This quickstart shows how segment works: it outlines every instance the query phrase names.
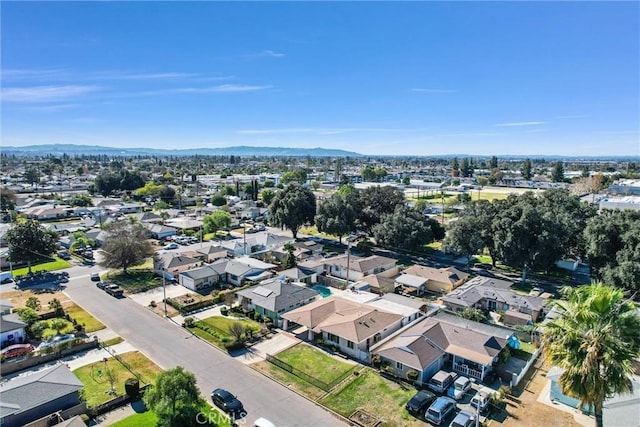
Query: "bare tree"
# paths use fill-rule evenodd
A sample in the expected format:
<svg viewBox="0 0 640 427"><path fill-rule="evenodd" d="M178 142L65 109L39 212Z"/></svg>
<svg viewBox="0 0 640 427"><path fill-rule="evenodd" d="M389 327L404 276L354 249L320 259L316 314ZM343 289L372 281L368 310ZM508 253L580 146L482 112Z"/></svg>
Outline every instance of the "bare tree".
<svg viewBox="0 0 640 427"><path fill-rule="evenodd" d="M244 339L245 328L244 327L240 322L233 322L229 327L229 331L230 335L234 338L236 342L242 342Z"/></svg>

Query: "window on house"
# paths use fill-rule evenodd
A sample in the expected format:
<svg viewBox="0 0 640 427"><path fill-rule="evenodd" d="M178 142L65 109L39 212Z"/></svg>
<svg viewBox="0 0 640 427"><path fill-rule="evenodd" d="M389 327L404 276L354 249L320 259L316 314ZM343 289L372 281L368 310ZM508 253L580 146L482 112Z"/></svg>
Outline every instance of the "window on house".
<svg viewBox="0 0 640 427"><path fill-rule="evenodd" d="M351 349L354 349L354 343L351 341L347 341L347 347Z"/></svg>
<svg viewBox="0 0 640 427"><path fill-rule="evenodd" d="M327 340L337 343L339 342L339 337L331 333L328 333L327 336Z"/></svg>
<svg viewBox="0 0 640 427"><path fill-rule="evenodd" d="M398 362L396 362L396 368L400 370L401 370L405 367L404 366L402 363Z"/></svg>

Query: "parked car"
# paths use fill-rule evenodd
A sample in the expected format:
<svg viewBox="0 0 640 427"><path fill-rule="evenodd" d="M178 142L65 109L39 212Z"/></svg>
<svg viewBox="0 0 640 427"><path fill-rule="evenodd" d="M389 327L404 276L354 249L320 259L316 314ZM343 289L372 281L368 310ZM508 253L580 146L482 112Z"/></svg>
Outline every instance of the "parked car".
<svg viewBox="0 0 640 427"><path fill-rule="evenodd" d="M436 395L426 390L420 390L406 403L405 407L408 412L414 416L418 415L422 415L429 406L436 399Z"/></svg>
<svg viewBox="0 0 640 427"><path fill-rule="evenodd" d="M48 347L57 346L63 343L75 340L76 339L75 335L71 334L66 334L62 335L59 335L42 342L37 348L38 352Z"/></svg>
<svg viewBox="0 0 640 427"><path fill-rule="evenodd" d="M68 251L64 250L60 250L62 251L57 252L57 256L62 259L64 260L68 260L71 259L71 256Z"/></svg>
<svg viewBox="0 0 640 427"><path fill-rule="evenodd" d="M455 381L452 386L449 387L447 394L450 397L454 398L455 400L459 400L464 397L464 396L471 388L472 383L469 378L463 376L459 376Z"/></svg>
<svg viewBox="0 0 640 427"><path fill-rule="evenodd" d="M452 372L448 372L440 370L429 380L428 387L435 392L440 394L444 394L453 383L456 378L456 374Z"/></svg>
<svg viewBox="0 0 640 427"><path fill-rule="evenodd" d="M100 281L96 283L96 286L100 289L104 290L106 287L110 286L110 282Z"/></svg>
<svg viewBox="0 0 640 427"><path fill-rule="evenodd" d="M476 420L476 415L470 411L462 410L456 416L451 423L449 427L474 427Z"/></svg>
<svg viewBox="0 0 640 427"><path fill-rule="evenodd" d="M33 351L33 347L29 344L14 344L2 349L1 354L2 359L8 359L23 356Z"/></svg>
<svg viewBox="0 0 640 427"><path fill-rule="evenodd" d="M173 242L174 243L170 243L164 246L163 249L167 250L178 249L179 247L179 245L177 243Z"/></svg>
<svg viewBox="0 0 640 427"><path fill-rule="evenodd" d="M489 406L491 397L494 392L495 391L486 387L483 387L473 396L470 403L472 407L478 409L481 413L487 410Z"/></svg>
<svg viewBox="0 0 640 427"><path fill-rule="evenodd" d="M261 417L254 421L253 426L254 427L276 427L275 424L265 418Z"/></svg>
<svg viewBox="0 0 640 427"><path fill-rule="evenodd" d="M100 281L100 277L99 273L91 273L90 276L91 280L94 281Z"/></svg>
<svg viewBox="0 0 640 427"><path fill-rule="evenodd" d="M455 412L456 408L456 403L453 399L446 397L438 397L430 407L426 410L425 418L430 422L434 424L439 425L443 424L450 415Z"/></svg>
<svg viewBox="0 0 640 427"><path fill-rule="evenodd" d="M114 284L111 284L104 288L104 289L107 293L115 297L119 297L123 296L124 292L118 285Z"/></svg>
<svg viewBox="0 0 640 427"><path fill-rule="evenodd" d="M244 409L242 403L238 400L236 396L224 389L219 388L212 391L211 396L212 402L226 413L236 415L240 415L244 413Z"/></svg>

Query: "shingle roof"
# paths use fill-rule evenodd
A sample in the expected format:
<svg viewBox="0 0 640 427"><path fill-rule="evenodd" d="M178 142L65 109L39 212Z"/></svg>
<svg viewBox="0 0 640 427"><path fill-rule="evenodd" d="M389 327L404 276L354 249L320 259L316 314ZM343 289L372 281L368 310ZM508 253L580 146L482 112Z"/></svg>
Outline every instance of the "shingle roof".
<svg viewBox="0 0 640 427"><path fill-rule="evenodd" d="M289 307L318 296L318 292L312 289L297 285L284 282L278 280L267 284L252 287L237 292L238 295L251 299L252 304L277 312L282 309L286 310Z"/></svg>
<svg viewBox="0 0 640 427"><path fill-rule="evenodd" d="M53 368L40 371L24 377L16 377L4 383L0 384L0 419L12 414L22 413L39 406L79 390L84 387L80 381L70 370L66 365L61 364Z"/></svg>
<svg viewBox="0 0 640 427"><path fill-rule="evenodd" d="M7 314L0 317L1 321L0 322L0 333L7 332L26 327L28 325L22 321L17 313L10 313L12 314Z"/></svg>
<svg viewBox="0 0 640 427"><path fill-rule="evenodd" d="M181 273L179 274L190 278L196 280L209 277L216 276L220 274L217 270L210 265L204 265L203 267L190 270Z"/></svg>
<svg viewBox="0 0 640 427"><path fill-rule="evenodd" d="M442 268L437 269L430 267L418 265L413 265L404 271L405 274L409 274L414 276L418 276L430 280L445 283L453 285L462 280L468 279L469 274L462 272L454 267Z"/></svg>

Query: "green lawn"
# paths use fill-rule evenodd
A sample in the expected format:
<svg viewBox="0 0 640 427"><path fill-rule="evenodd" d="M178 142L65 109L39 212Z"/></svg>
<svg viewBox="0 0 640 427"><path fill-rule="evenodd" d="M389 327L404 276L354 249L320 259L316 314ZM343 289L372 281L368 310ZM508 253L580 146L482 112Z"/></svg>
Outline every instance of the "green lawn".
<svg viewBox="0 0 640 427"><path fill-rule="evenodd" d="M119 421L110 425L110 427L156 427L158 420L158 418L154 412L147 410L146 412L134 414Z"/></svg>
<svg viewBox="0 0 640 427"><path fill-rule="evenodd" d="M340 389L334 391L319 401L322 404L348 418L357 410L360 409L381 419L386 426L420 426L425 424L408 414L404 407L407 401L416 393L416 389L403 389L397 384L383 378L371 369L366 368L356 377Z"/></svg>
<svg viewBox="0 0 640 427"><path fill-rule="evenodd" d="M79 368L73 371L85 387L84 392L87 402L87 407L93 407L113 398L115 396L108 393L110 386L110 382L106 368L110 371L113 378L114 387L117 395L125 394L124 384L127 379L135 376L121 363L114 358L109 358L106 362L102 361L96 362ZM147 358L140 352L135 351L119 355L125 364L141 377L140 386L154 382L157 374L161 372L160 368Z"/></svg>
<svg viewBox="0 0 640 427"><path fill-rule="evenodd" d="M124 274L121 270L112 271L104 275L103 279L117 284L123 288L128 293L138 293L147 291L156 287L161 286L161 281L156 279L155 274L150 269L141 267L139 268L133 268L128 270L128 274Z"/></svg>
<svg viewBox="0 0 640 427"><path fill-rule="evenodd" d="M313 377L325 383L329 384L348 375L350 371L354 370L355 366L351 364L344 363L309 345L304 343L300 343L277 354L277 358Z"/></svg>
<svg viewBox="0 0 640 427"><path fill-rule="evenodd" d="M276 380L280 383L315 401L322 397L325 393L324 391L292 374L267 361L263 361L250 365L253 369L257 370Z"/></svg>
<svg viewBox="0 0 640 427"><path fill-rule="evenodd" d="M496 200L500 200L508 198L509 194L507 193L496 192L482 191L481 190L480 195L477 190L473 191L470 191L471 197L473 201L480 200L486 200L491 201Z"/></svg>
<svg viewBox="0 0 640 427"><path fill-rule="evenodd" d="M50 319L45 321L49 324L49 327L45 329L42 333L42 338L47 339L55 336L61 334L69 334L75 332L75 328L72 322L70 322L60 316L59 318ZM58 331L52 328L51 327L51 322L56 319L64 321L65 326Z"/></svg>
<svg viewBox="0 0 640 427"><path fill-rule="evenodd" d="M120 343L124 341L124 340L122 337L118 336L119 337L115 337L102 342L102 347L107 347L115 345Z"/></svg>
<svg viewBox="0 0 640 427"><path fill-rule="evenodd" d="M69 314L72 318L76 320L79 325L84 325L86 333L94 332L105 328L105 325L100 322L83 309L74 303L69 304L65 304L64 309L65 313Z"/></svg>
<svg viewBox="0 0 640 427"><path fill-rule="evenodd" d="M226 336L232 337L229 333L229 328L232 324L236 323L240 323L245 327L249 326L254 332L259 332L263 328L261 324L252 320L244 318L240 319L218 316L211 316L213 317L206 318L200 321L215 329Z"/></svg>
<svg viewBox="0 0 640 427"><path fill-rule="evenodd" d="M59 258L55 257L53 261L46 262L35 265L32 265L32 272L45 271L53 271L62 269L70 267L72 265L66 261ZM13 269L13 274L14 278L27 275L28 273L28 267L22 267L24 268Z"/></svg>

